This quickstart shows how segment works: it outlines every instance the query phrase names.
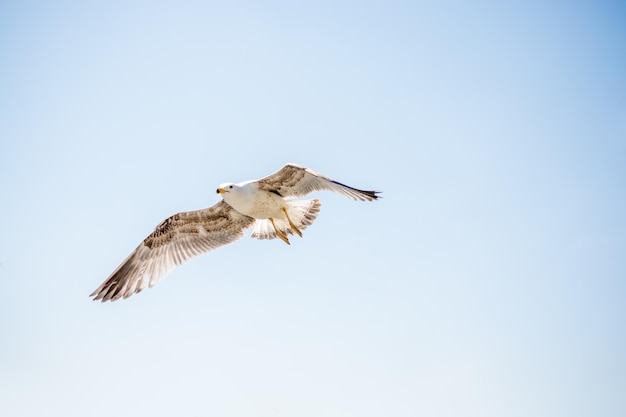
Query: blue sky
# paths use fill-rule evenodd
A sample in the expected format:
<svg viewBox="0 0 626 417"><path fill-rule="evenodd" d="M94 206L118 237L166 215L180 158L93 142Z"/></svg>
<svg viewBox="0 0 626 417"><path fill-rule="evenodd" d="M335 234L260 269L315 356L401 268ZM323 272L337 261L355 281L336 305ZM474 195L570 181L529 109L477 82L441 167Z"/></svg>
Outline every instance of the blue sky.
<svg viewBox="0 0 626 417"><path fill-rule="evenodd" d="M622 416L626 411L626 249L626 103L625 8L618 2L74 2L1 2L0 8L0 275L0 403L8 416L62 415L313 416ZM288 162L299 162L354 187L383 190L383 200L360 204L329 193L317 193L323 204L318 221L288 247L280 241L242 240L186 263L153 288L124 301L101 305L87 297L161 220L176 212L207 207L217 202L216 185L266 176Z"/></svg>

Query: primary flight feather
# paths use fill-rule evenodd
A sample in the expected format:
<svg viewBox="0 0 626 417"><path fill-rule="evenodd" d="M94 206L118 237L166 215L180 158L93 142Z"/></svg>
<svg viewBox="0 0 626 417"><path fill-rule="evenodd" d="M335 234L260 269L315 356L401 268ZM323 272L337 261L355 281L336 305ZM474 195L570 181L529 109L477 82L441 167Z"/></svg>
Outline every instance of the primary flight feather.
<svg viewBox="0 0 626 417"><path fill-rule="evenodd" d="M378 192L361 190L342 184L305 167L291 163L265 178L237 183L223 183L217 189L223 200L211 207L201 210L178 213L162 221L155 229L105 281L90 295L94 300L111 301L128 297L158 282L174 268L195 256L235 241L244 236L247 228L254 226L251 236L260 239L272 239L277 237L289 244L288 236L295 233L302 237L302 231L314 222L321 207L319 200L286 200L291 197L301 197L315 191L329 190L354 200L371 201L378 199Z"/></svg>

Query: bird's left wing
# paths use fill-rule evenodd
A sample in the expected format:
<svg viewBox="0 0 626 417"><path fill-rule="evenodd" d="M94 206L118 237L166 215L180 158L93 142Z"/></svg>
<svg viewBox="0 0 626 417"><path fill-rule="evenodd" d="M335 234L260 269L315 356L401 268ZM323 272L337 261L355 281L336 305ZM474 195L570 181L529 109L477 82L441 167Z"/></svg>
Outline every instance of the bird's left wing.
<svg viewBox="0 0 626 417"><path fill-rule="evenodd" d="M169 273L173 268L198 255L235 241L244 236L244 230L253 224L255 219L241 214L236 211L223 200L211 207L206 209L175 214L161 222L155 229L111 275L90 295L94 300L111 301L128 297L143 290L146 286L151 287Z"/></svg>
<svg viewBox="0 0 626 417"><path fill-rule="evenodd" d="M379 198L377 191L370 191L357 189L341 183L303 166L292 163L288 163L278 171L270 175L256 181L260 189L277 193L283 197L300 197L316 191L327 190L337 193L354 200L367 201L372 201Z"/></svg>

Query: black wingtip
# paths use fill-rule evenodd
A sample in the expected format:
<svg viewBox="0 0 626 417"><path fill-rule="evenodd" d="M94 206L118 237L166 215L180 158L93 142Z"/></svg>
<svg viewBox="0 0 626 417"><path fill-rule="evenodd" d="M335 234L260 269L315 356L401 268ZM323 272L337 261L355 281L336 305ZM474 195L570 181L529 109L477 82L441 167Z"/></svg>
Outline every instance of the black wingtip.
<svg viewBox="0 0 626 417"><path fill-rule="evenodd" d="M373 200L376 200L382 198L382 196L378 195L382 193L381 191L366 191L365 193L369 195Z"/></svg>
<svg viewBox="0 0 626 417"><path fill-rule="evenodd" d="M371 191L358 189L339 182L334 180L330 180L335 184L345 188L351 190L348 194L352 198L357 200L366 201L373 201L383 197L377 195L381 193L380 191Z"/></svg>
<svg viewBox="0 0 626 417"><path fill-rule="evenodd" d="M378 191L373 191L354 189L353 187L353 190L358 192L362 196L364 200L370 201L374 201L379 199L383 197L379 195L382 192Z"/></svg>

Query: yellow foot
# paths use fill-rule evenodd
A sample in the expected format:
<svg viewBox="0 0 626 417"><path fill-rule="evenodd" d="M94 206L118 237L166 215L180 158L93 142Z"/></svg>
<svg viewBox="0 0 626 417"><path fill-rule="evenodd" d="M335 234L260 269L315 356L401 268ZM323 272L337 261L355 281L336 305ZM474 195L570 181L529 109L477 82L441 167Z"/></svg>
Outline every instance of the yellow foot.
<svg viewBox="0 0 626 417"><path fill-rule="evenodd" d="M287 211L285 207L283 207L282 210L284 212L290 226L300 237L302 237L302 233L294 223L293 223L288 215Z"/></svg>
<svg viewBox="0 0 626 417"><path fill-rule="evenodd" d="M269 218L269 219L271 223L274 228L276 235L286 243L286 244L290 245L290 243L287 236L275 226L275 224L273 218Z"/></svg>

